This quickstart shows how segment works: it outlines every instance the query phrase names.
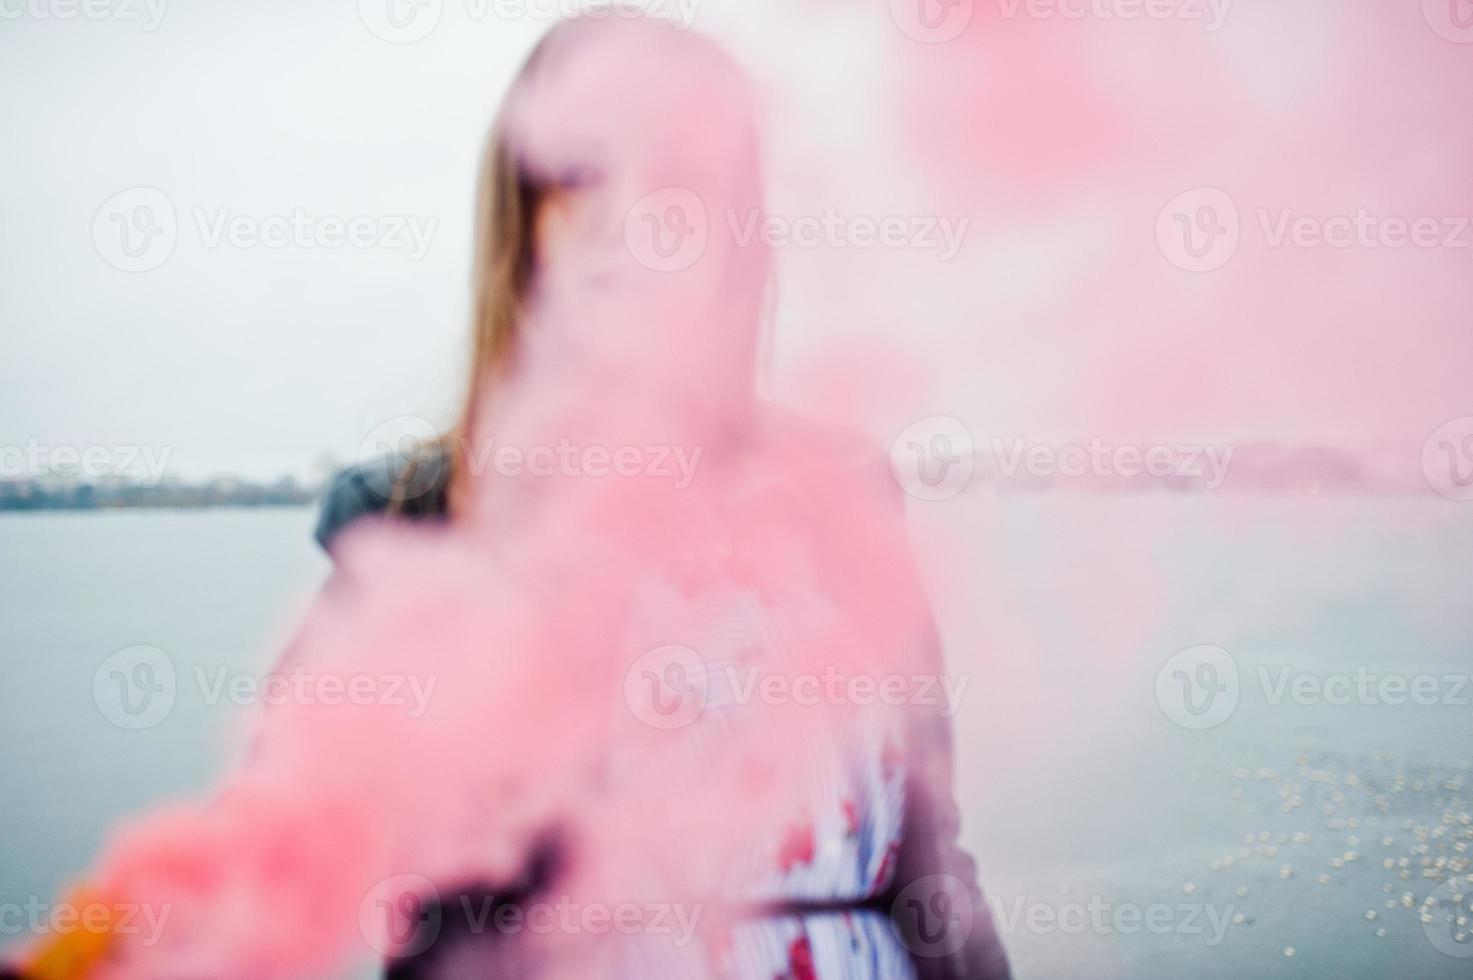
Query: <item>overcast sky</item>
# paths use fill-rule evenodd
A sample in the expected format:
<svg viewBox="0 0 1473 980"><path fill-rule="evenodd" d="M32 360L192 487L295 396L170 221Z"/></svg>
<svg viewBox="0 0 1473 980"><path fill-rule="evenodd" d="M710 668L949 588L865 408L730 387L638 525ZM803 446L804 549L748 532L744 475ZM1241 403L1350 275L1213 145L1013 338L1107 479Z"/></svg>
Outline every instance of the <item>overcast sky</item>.
<svg viewBox="0 0 1473 980"><path fill-rule="evenodd" d="M152 32L136 21L23 17L0 25L0 56L9 96L1 109L7 149L0 205L5 286L0 296L6 351L0 362L0 442L171 446L175 468L189 476L230 470L264 476L302 465L325 447L348 453L379 417L403 411L435 412L447 405L462 328L470 195L479 145L500 88L537 31L535 24L482 25L470 58L443 31L416 44L389 45L368 31L351 4L170 4ZM157 188L171 202L178 237L168 258L146 271L120 271L93 237L94 215L112 196L133 187ZM254 222L298 210L310 218L369 216L376 223L372 247L267 246L213 237L222 219L244 216ZM395 248L388 215L414 216L433 230L427 249ZM98 235L119 237L118 225L104 221Z"/></svg>
<svg viewBox="0 0 1473 980"><path fill-rule="evenodd" d="M427 0L423 7L390 0L226 3L189 0L90 0L93 17L64 0L0 0L0 71L8 95L0 106L3 149L0 317L0 445L167 447L173 472L192 477L227 472L264 476L302 468L325 448L350 459L366 434L387 419L410 412L440 422L452 411L462 377L472 193L483 138L500 95L525 53L568 0ZM340 244L358 216L358 245ZM669 1L669 14L689 17L693 8Z"/></svg>
<svg viewBox="0 0 1473 980"><path fill-rule="evenodd" d="M955 44L924 44L903 2L820 3L791 0L642 0L661 12L727 39L755 75L766 112L770 212L779 216L841 215L955 225L962 246L781 251L778 350L831 338L859 350L865 336L912 348L922 397L893 397L892 433L929 411L963 418L976 437L1342 440L1384 434L1413 456L1438 424L1466 413L1468 249L1299 249L1264 242L1257 213L1468 216L1466 165L1473 139L1464 109L1473 45L1440 38L1420 14L1310 0L1301 5L1235 5L1226 23L1046 20L1002 24L1002 3L946 7L990 19ZM184 476L300 474L324 449L349 460L378 425L407 414L445 423L461 393L473 187L485 133L505 86L531 44L573 0L0 0L0 415L0 447L137 447L169 452L171 472ZM1157 238L1179 195L1227 188L1243 210L1243 243L1226 267L1207 274L1174 265ZM868 386L867 403L890 394L890 383ZM1387 85L1364 82L1368 57Z"/></svg>

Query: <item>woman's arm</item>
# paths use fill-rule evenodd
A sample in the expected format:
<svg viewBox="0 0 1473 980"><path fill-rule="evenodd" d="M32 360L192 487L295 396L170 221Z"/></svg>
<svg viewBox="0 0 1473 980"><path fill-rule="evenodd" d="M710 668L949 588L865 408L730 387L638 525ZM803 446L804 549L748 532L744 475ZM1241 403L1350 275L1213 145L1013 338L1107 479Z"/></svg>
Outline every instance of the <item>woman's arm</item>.
<svg viewBox="0 0 1473 980"><path fill-rule="evenodd" d="M892 916L909 950L919 980L1008 980L1010 973L1005 951L977 880L975 860L959 845L960 813L953 791L953 743L951 723L939 706L913 705L909 712L907 736L907 780L904 825L893 890ZM938 644L932 643L934 676L940 677L943 667Z"/></svg>

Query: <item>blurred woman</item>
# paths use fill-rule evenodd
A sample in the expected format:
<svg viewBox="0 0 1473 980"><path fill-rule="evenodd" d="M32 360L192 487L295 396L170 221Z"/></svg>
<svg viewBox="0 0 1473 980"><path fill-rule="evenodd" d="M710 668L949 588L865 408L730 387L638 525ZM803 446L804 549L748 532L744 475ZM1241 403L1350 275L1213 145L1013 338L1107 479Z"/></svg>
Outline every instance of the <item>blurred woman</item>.
<svg viewBox="0 0 1473 980"><path fill-rule="evenodd" d="M164 806L117 832L81 897L99 909L170 911L168 927L145 941L119 917L40 945L23 966L26 977L173 980L329 975L362 954L365 938L395 980L513 977L954 978L1006 978L1007 963L958 837L948 720L933 690L943 670L888 469L863 442L787 416L757 399L756 366L773 265L761 237L722 233L725 217L761 215L756 116L742 71L711 42L654 21L587 17L560 24L537 48L511 88L489 143L480 190L469 392L458 425L442 444L340 475L329 490L317 535L340 569L289 645L278 672L331 682L334 695L263 704L250 756L201 804ZM418 674L440 685L417 713L392 697L342 700L343 691ZM812 697L754 697L739 677L824 685L830 677L859 682ZM931 679L901 700L873 698L878 681ZM567 922L556 917L580 903L600 914ZM686 464L676 480L658 475L674 454Z"/></svg>
<svg viewBox="0 0 1473 980"><path fill-rule="evenodd" d="M539 44L516 79L488 143L480 186L474 284L474 322L468 392L458 424L441 444L345 471L330 485L317 531L318 541L334 552L345 529L367 516L454 523L476 518L494 527L537 503L528 482L484 471L500 398L521 386L580 376L577 365L598 364L618 372L619 384L660 393L672 437L700 433L708 464L735 473L748 446L779 443L851 454L864 472L864 447L763 406L755 398L758 350L772 286L770 255L761 242L724 239L711 215L759 213L762 197L756 117L743 73L713 42L654 21L580 18L560 24ZM1007 977L1007 963L976 884L972 860L957 847L958 811L951 795L950 725L938 709L912 706L895 738L853 737L822 762L829 796L774 844L775 860L748 897L751 912L704 952L700 967L625 959L618 975L681 976L696 970L732 977ZM390 965L394 979L528 975L537 971L515 944L480 927L464 910L527 904L554 887L567 851L551 836L527 858L527 872L516 882L458 882L440 892L438 940L430 947ZM929 674L941 676L940 652L928 623L916 622L912 639ZM621 271L633 253L649 277L619 317ZM669 635L677 628L656 609L650 635Z"/></svg>

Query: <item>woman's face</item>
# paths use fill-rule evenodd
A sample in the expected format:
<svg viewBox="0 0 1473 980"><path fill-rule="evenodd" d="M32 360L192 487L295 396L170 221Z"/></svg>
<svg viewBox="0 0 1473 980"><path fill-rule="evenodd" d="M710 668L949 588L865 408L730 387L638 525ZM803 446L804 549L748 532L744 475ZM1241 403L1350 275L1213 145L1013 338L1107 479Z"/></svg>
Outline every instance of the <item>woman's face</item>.
<svg viewBox="0 0 1473 980"><path fill-rule="evenodd" d="M553 187L541 194L533 219L533 241L535 264L544 282L565 280L570 264L583 265L591 261L601 238L606 237L604 226L608 220L599 213L597 188L590 184Z"/></svg>
<svg viewBox="0 0 1473 980"><path fill-rule="evenodd" d="M720 281L731 269L721 215L744 215L761 206L751 103L739 70L706 41L653 23L573 22L553 38L505 110L506 133L526 182L539 188L530 229L537 286L546 299L606 286L639 288L669 302L672 291L707 302L726 284Z"/></svg>
<svg viewBox="0 0 1473 980"><path fill-rule="evenodd" d="M505 124L523 180L539 189L528 227L533 271L523 340L528 360L564 373L573 364L611 370L667 398L702 404L746 397L753 387L752 366L768 266L761 240L740 245L728 232L732 217L754 213L761 205L761 184L750 100L739 71L702 40L652 24L601 28L585 25L549 49L506 110Z"/></svg>

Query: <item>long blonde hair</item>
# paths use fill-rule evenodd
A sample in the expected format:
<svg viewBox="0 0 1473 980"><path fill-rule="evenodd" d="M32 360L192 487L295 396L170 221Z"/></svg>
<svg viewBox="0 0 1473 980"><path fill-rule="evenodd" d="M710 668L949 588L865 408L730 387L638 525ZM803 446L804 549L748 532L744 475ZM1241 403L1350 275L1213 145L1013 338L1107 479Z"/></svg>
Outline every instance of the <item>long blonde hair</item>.
<svg viewBox="0 0 1473 980"><path fill-rule="evenodd" d="M437 448L441 466L447 510L453 516L465 512L470 479L469 448L475 438L474 427L489 390L507 377L514 364L523 320L535 274L535 222L540 202L553 185L527 168L508 130L507 113L547 59L549 50L575 32L599 29L610 21L584 15L559 22L538 42L513 80L490 131L483 156L476 197L475 242L472 272L472 309L469 371L456 421ZM710 62L722 62L733 74L742 74L717 45L701 38L702 56ZM761 320L761 303L769 298L763 291L751 310L755 319ZM401 483L412 482L414 466L411 462ZM761 279L772 274L764 254ZM755 157L755 134L750 147ZM642 20L648 26L654 18Z"/></svg>
<svg viewBox="0 0 1473 980"><path fill-rule="evenodd" d="M468 451L476 410L488 388L506 374L515 351L519 328L534 270L534 223L543 189L522 166L508 138L504 117L498 114L487 140L476 193L475 240L471 280L472 304L468 377L456 421L440 446L441 465L448 467L445 481L447 509L452 514L463 511L467 485ZM559 28L555 28L538 43L514 79L506 103L523 87Z"/></svg>

